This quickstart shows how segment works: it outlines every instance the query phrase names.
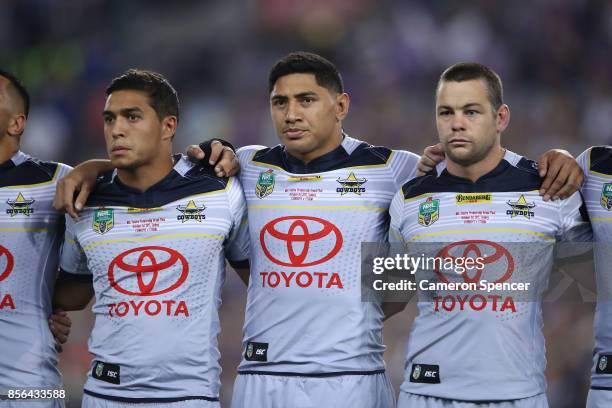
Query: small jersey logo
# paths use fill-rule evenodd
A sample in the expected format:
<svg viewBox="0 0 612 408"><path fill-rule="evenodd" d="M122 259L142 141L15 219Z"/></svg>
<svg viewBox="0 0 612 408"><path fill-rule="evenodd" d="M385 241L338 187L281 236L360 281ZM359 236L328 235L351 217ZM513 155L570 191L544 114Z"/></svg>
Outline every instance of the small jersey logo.
<svg viewBox="0 0 612 408"><path fill-rule="evenodd" d="M104 234L112 229L114 225L114 213L113 209L105 209L101 209L95 210L93 218L93 222L92 227L93 231L99 234Z"/></svg>
<svg viewBox="0 0 612 408"><path fill-rule="evenodd" d="M270 169L260 173L258 179L257 183L255 187L255 194L258 198L262 199L272 193L274 189L275 183L275 175L272 169Z"/></svg>
<svg viewBox="0 0 612 408"><path fill-rule="evenodd" d="M456 196L456 205L469 204L491 204L492 200L492 193L457 193Z"/></svg>
<svg viewBox="0 0 612 408"><path fill-rule="evenodd" d="M440 384L440 369L438 365L418 364L414 364L412 367L412 371L410 379L410 382L417 383Z"/></svg>
<svg viewBox="0 0 612 408"><path fill-rule="evenodd" d="M6 213L13 217L19 214L23 214L24 215L29 216L35 211L31 207L35 200L33 199L25 199L21 192L19 192L17 198L14 200L9 199L5 202L12 208L7 209Z"/></svg>
<svg viewBox="0 0 612 408"><path fill-rule="evenodd" d="M427 227L431 225L439 219L439 199L433 199L433 197L429 197L427 200L419 205L418 223L423 226Z"/></svg>
<svg viewBox="0 0 612 408"><path fill-rule="evenodd" d="M98 380L114 384L120 384L120 366L115 364L105 363L100 361L96 361L94 367L92 371L92 377Z"/></svg>
<svg viewBox="0 0 612 408"><path fill-rule="evenodd" d="M200 213L205 210L206 206L202 205L200 208L193 200L190 200L187 205L178 205L176 208L181 214L177 216L177 220L178 220L184 223L190 220L194 220L198 222L202 222L202 220L206 218L205 214Z"/></svg>
<svg viewBox="0 0 612 408"><path fill-rule="evenodd" d="M532 210L536 206L534 202L527 202L524 195L520 195L519 199L516 201L512 201L508 200L507 203L511 208L505 212L513 218L519 216L523 216L528 219L534 218L535 214Z"/></svg>
<svg viewBox="0 0 612 408"><path fill-rule="evenodd" d="M103 373L104 365L104 363L100 362L96 363L95 374L97 377L101 377Z"/></svg>
<svg viewBox="0 0 612 408"><path fill-rule="evenodd" d="M607 356L603 355L602 357L601 355L598 365L598 367L600 371L605 371L605 370L607 367Z"/></svg>
<svg viewBox="0 0 612 408"><path fill-rule="evenodd" d="M338 177L337 182L342 185L335 190L342 195L341 196L349 193L353 193L357 195L360 195L367 190L361 186L366 183L368 179L362 178L358 178L352 171L344 180Z"/></svg>
<svg viewBox="0 0 612 408"><path fill-rule="evenodd" d="M610 211L612 210L612 183L604 183L602 188L601 199L600 201L601 205L605 210Z"/></svg>
<svg viewBox="0 0 612 408"><path fill-rule="evenodd" d="M245 359L248 361L258 361L263 362L267 361L268 343L248 342L247 347L245 353Z"/></svg>

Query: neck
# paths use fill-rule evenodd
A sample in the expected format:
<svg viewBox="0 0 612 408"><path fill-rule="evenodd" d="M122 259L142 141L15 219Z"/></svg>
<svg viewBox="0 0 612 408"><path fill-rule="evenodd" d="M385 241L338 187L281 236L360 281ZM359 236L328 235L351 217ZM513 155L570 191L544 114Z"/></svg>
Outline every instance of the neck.
<svg viewBox="0 0 612 408"><path fill-rule="evenodd" d="M4 135L4 136L0 138L0 163L3 163L7 161L19 151L19 139L8 135Z"/></svg>
<svg viewBox="0 0 612 408"><path fill-rule="evenodd" d="M139 191L144 192L167 176L174 166L172 155L168 154L152 162L133 169L117 169L117 175L122 183Z"/></svg>
<svg viewBox="0 0 612 408"><path fill-rule="evenodd" d="M493 170L500 163L503 158L506 150L499 145L494 147L484 159L476 163L465 166L452 161L451 159L447 159L447 169L449 173L455 176L471 180L472 182L476 182L481 177Z"/></svg>
<svg viewBox="0 0 612 408"><path fill-rule="evenodd" d="M306 164L336 149L341 145L343 138L342 130L338 129L334 134L330 140L330 143L325 145L320 148L306 153L298 152L287 150L289 154Z"/></svg>

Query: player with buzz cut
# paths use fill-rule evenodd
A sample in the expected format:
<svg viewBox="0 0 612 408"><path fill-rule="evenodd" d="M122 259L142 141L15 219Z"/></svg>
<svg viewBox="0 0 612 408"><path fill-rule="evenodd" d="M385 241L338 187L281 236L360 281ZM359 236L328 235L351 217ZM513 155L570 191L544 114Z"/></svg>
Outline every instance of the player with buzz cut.
<svg viewBox="0 0 612 408"><path fill-rule="evenodd" d="M54 341L47 324L52 308L51 302L55 279L57 275L58 253L63 231L63 215L53 209L52 204L57 181L71 169L63 164L38 160L20 151L20 141L25 128L29 110L29 94L17 78L8 72L0 71L0 346L2 350L0 358L0 407L61 407L65 397L57 364L58 360Z"/></svg>
<svg viewBox="0 0 612 408"><path fill-rule="evenodd" d="M447 160L436 167L434 172L406 183L395 196L391 205L390 241L405 243L409 252L433 247L439 256L483 256L485 268L459 275L452 271L437 271L438 281L482 281L531 283L536 285L530 293L506 292L498 298L499 294L453 292L429 293L419 290L419 313L411 330L407 351L405 375L398 403L399 408L480 407L546 408L545 352L539 291L547 284L554 241L590 241L591 230L579 191L564 200L545 201L537 192L542 182L535 163L502 147L500 139L509 122L509 107L503 103L501 79L490 68L476 63L459 63L443 71L438 84L436 98L437 129Z"/></svg>
<svg viewBox="0 0 612 408"><path fill-rule="evenodd" d="M95 293L95 323L89 342L93 360L84 391L83 407L94 408L133 406L145 407L219 407L220 370L217 338L220 328L218 312L226 258L244 274L248 272L248 235L244 197L238 179L217 177L210 168L196 165L179 155L172 156L172 143L179 119L179 103L177 93L166 79L158 73L140 70L130 70L113 80L107 89L103 118L108 155L115 170L102 175L98 180L78 221L67 216L65 243L61 252L60 271L54 302L66 310L82 309Z"/></svg>
<svg viewBox="0 0 612 408"><path fill-rule="evenodd" d="M587 401L587 408L606 408L612 406L612 146L596 146L588 149L579 156L577 160L585 173L585 181L581 189L593 228L596 279L598 296L596 306L594 327L595 331L595 346L593 356L593 365L591 375L591 384Z"/></svg>

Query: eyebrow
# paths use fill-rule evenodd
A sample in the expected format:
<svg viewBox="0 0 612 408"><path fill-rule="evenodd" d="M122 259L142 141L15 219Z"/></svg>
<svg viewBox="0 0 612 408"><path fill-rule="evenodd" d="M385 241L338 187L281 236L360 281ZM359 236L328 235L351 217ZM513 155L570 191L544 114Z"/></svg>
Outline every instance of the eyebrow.
<svg viewBox="0 0 612 408"><path fill-rule="evenodd" d="M143 113L142 109L138 107L129 107L131 108L126 108L119 110L119 114L123 116L127 116L134 113ZM103 116L116 116L116 113L112 111L108 110L104 110L102 113Z"/></svg>
<svg viewBox="0 0 612 408"><path fill-rule="evenodd" d="M459 109L467 109L471 107L476 107L480 108L484 107L482 105L478 103L473 102L464 105ZM453 109L453 107L446 105L440 105L438 108L438 110L443 109Z"/></svg>
<svg viewBox="0 0 612 408"><path fill-rule="evenodd" d="M307 92L303 92L293 95L293 97L297 98L314 97L319 96L313 91L305 91ZM288 99L288 95L275 95L270 99L273 100L279 100Z"/></svg>

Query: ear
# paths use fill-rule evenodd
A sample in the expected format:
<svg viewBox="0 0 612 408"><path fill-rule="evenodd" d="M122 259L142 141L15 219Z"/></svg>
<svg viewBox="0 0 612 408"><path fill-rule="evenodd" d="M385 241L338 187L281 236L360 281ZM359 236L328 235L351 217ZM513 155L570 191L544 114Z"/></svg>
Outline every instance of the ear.
<svg viewBox="0 0 612 408"><path fill-rule="evenodd" d="M347 115L349 110L350 100L348 93L337 94L335 103L336 119L338 121L342 121Z"/></svg>
<svg viewBox="0 0 612 408"><path fill-rule="evenodd" d="M498 109L496 116L496 128L498 133L502 132L508 127L510 119L510 110L508 105L504 104Z"/></svg>
<svg viewBox="0 0 612 408"><path fill-rule="evenodd" d="M7 131L9 135L14 136L21 136L25 130L26 122L26 118L24 114L16 114L10 118L8 127Z"/></svg>
<svg viewBox="0 0 612 408"><path fill-rule="evenodd" d="M176 116L167 116L161 121L162 129L162 140L172 140L176 132L178 124L178 120Z"/></svg>

